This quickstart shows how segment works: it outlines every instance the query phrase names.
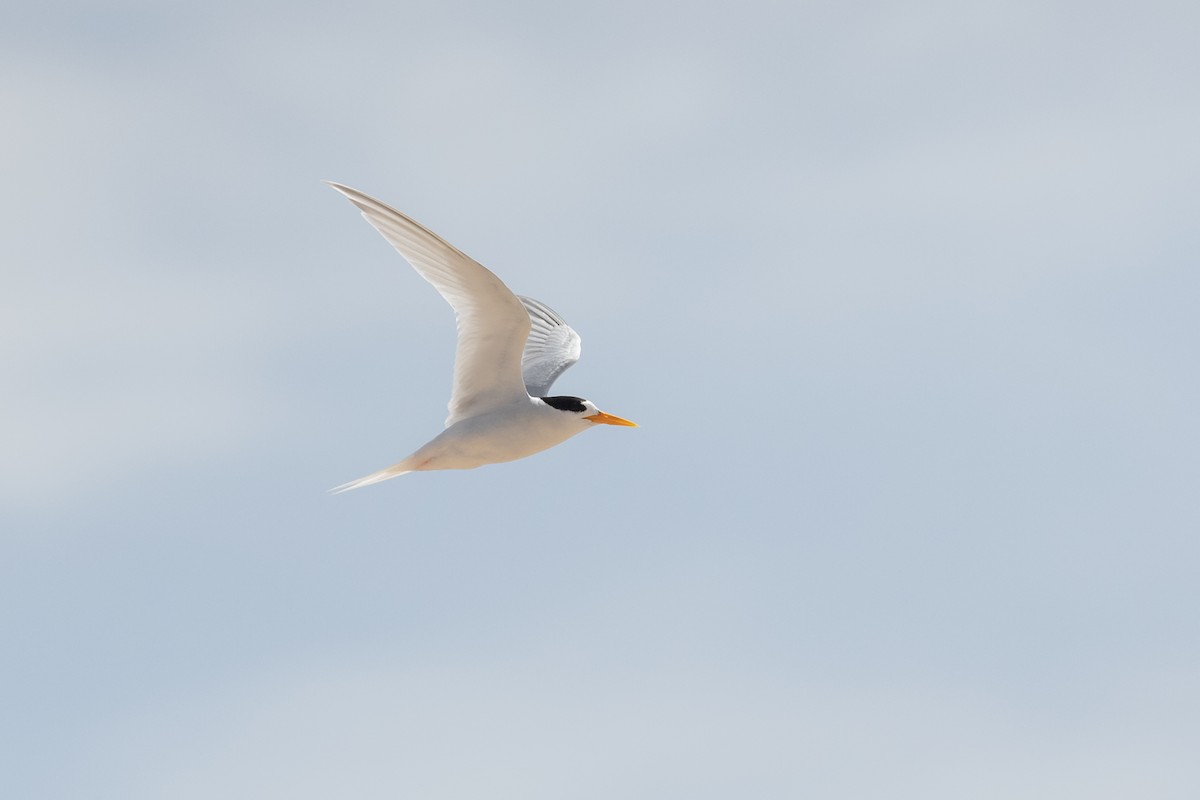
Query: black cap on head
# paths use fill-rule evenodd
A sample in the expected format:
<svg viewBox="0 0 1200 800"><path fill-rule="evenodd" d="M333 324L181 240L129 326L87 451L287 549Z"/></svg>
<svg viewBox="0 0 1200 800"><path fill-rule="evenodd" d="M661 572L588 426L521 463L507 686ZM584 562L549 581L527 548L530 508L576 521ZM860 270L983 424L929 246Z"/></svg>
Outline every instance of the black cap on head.
<svg viewBox="0 0 1200 800"><path fill-rule="evenodd" d="M544 402L551 407L559 410L578 413L584 412L586 409L585 401L581 398L570 396L555 396L539 398Z"/></svg>

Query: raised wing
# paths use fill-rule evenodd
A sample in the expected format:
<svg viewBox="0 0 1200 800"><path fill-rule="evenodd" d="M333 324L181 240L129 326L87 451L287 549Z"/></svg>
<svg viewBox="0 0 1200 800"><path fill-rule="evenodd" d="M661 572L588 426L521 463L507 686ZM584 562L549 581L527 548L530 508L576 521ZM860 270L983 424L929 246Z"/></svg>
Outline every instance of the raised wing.
<svg viewBox="0 0 1200 800"><path fill-rule="evenodd" d="M530 297L518 296L528 313L532 326L524 347L522 359L522 370L526 389L531 396L544 397L549 395L549 389L559 375L579 360L581 351L581 340L577 333L554 311L544 304Z"/></svg>
<svg viewBox="0 0 1200 800"><path fill-rule="evenodd" d="M458 334L453 386L446 426L527 396L521 372L522 351L531 328L530 318L523 305L496 275L418 223L382 202L349 187L330 182L330 186L345 196L360 209L365 219L436 289L455 311Z"/></svg>

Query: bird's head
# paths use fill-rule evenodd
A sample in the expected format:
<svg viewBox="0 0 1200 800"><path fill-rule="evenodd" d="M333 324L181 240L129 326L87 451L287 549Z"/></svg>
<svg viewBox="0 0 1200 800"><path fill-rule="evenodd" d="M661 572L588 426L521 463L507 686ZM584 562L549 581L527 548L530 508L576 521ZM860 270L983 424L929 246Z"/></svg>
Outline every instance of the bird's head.
<svg viewBox="0 0 1200 800"><path fill-rule="evenodd" d="M590 401L585 399L571 396L556 396L539 398L548 406L592 424L604 424L622 426L638 427L635 423L601 411Z"/></svg>

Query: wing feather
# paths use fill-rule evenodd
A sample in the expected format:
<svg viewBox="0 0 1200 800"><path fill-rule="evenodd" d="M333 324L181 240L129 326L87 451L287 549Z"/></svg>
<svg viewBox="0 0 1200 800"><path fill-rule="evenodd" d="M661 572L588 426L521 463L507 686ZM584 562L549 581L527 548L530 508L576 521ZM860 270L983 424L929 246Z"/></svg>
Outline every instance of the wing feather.
<svg viewBox="0 0 1200 800"><path fill-rule="evenodd" d="M364 218L436 289L455 311L458 335L453 385L446 426L527 396L521 370L522 352L531 328L530 317L522 303L496 275L412 219L378 200L346 186L330 182L330 186L342 194L360 209Z"/></svg>
<svg viewBox="0 0 1200 800"><path fill-rule="evenodd" d="M522 370L526 389L531 396L540 397L549 396L549 388L561 374L579 360L581 352L581 338L557 313L540 301L524 296L517 296L527 311L531 321L531 327L522 355Z"/></svg>

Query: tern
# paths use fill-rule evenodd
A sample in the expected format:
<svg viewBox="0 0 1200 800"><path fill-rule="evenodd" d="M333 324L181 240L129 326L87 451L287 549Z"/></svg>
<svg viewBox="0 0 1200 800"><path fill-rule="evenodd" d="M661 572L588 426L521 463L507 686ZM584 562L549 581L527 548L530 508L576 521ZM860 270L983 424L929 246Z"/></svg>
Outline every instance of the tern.
<svg viewBox="0 0 1200 800"><path fill-rule="evenodd" d="M402 461L330 490L334 493L359 488L416 471L466 469L523 458L554 446L598 424L637 427L635 423L601 411L589 400L572 396L548 396L553 381L580 358L581 340L577 333L550 307L532 298L515 295L495 274L415 221L386 204L352 188L332 182L326 182L356 206L368 222L442 295L455 312L458 334L453 384L445 430Z"/></svg>

